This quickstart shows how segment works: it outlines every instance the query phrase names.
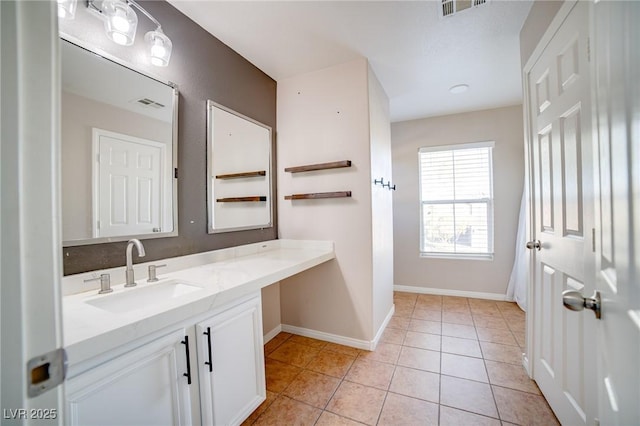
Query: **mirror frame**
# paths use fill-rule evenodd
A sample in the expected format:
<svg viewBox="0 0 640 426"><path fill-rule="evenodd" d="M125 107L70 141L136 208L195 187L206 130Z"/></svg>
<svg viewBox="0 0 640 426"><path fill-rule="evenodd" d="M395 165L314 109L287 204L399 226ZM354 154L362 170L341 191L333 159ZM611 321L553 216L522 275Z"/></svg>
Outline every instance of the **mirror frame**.
<svg viewBox="0 0 640 426"><path fill-rule="evenodd" d="M142 234L136 234L119 236L90 238L73 240L66 240L62 239L62 247L68 247L126 241L133 238L140 239L152 239L178 236L178 149L178 105L179 95L178 86L174 83L142 71L136 67L100 49L95 48L75 37L59 32L59 38L60 42L67 42L92 54L126 68L146 78L149 78L165 85L173 91L172 100L172 146L171 150L172 154L172 202L173 230L169 232L165 232ZM60 84L60 92L62 92L62 88Z"/></svg>
<svg viewBox="0 0 640 426"><path fill-rule="evenodd" d="M269 126L234 110L211 100L207 100L206 104L207 124L207 148L206 152L207 158L207 176L206 189L207 221L207 230L208 234L214 234L255 229L264 229L273 227L274 211L273 164L273 148L274 144L273 137L273 129ZM213 143L211 130L213 123L212 110L214 107L229 113L256 125L266 129L269 133L269 157L268 162L269 168L268 185L269 191L268 195L269 203L269 222L266 224L237 227L217 228L213 228L213 207L211 203L214 190L211 177L213 173L213 154L212 149Z"/></svg>

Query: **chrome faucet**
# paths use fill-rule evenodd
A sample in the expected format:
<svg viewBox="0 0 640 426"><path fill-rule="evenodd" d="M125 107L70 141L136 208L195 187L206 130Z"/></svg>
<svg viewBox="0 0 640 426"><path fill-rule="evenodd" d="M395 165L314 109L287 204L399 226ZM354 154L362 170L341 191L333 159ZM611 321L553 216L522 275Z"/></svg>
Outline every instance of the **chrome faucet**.
<svg viewBox="0 0 640 426"><path fill-rule="evenodd" d="M144 257L146 253L142 244L138 239L132 239L128 241L126 249L126 268L125 272L126 276L126 282L125 287L131 287L136 286L133 267L132 262L132 251L134 244L137 250L139 257Z"/></svg>

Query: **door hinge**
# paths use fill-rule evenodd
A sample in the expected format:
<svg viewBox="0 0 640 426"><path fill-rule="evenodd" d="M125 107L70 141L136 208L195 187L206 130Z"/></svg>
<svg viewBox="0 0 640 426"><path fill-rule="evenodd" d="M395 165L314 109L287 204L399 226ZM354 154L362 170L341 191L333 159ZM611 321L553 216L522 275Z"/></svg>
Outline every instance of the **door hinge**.
<svg viewBox="0 0 640 426"><path fill-rule="evenodd" d="M178 168L174 168L174 178L176 178L177 180L178 176Z"/></svg>
<svg viewBox="0 0 640 426"><path fill-rule="evenodd" d="M64 382L67 370L67 354L63 347L35 357L28 361L27 366L27 378L28 396L32 398L38 396L47 391L56 387L60 384Z"/></svg>
<svg viewBox="0 0 640 426"><path fill-rule="evenodd" d="M595 253L596 251L596 229L594 228L592 228L592 252Z"/></svg>

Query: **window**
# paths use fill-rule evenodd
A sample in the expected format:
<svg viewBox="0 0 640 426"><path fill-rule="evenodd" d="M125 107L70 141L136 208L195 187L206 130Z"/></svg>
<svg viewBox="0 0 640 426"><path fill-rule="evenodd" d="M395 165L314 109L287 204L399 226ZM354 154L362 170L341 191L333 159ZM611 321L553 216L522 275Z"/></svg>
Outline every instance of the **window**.
<svg viewBox="0 0 640 426"><path fill-rule="evenodd" d="M469 144L434 147L424 147L419 150L420 193L421 201L421 256L427 256L493 258L493 206L492 173L492 150L495 142L482 142Z"/></svg>

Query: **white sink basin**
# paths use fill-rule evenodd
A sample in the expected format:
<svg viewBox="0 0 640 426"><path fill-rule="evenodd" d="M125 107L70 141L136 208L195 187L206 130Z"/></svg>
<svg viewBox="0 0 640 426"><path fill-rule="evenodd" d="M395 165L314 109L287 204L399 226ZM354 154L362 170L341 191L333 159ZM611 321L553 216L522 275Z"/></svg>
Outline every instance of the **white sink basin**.
<svg viewBox="0 0 640 426"><path fill-rule="evenodd" d="M115 313L122 313L140 309L153 305L161 304L191 293L202 290L202 287L181 280L172 279L155 284L144 283L140 283L134 288L129 289L125 288L118 291L89 300L85 302L97 308Z"/></svg>

